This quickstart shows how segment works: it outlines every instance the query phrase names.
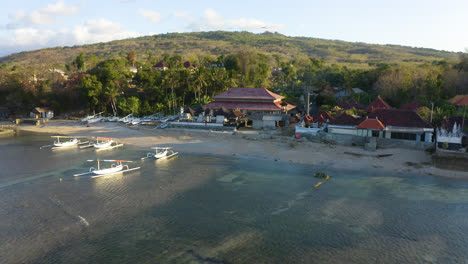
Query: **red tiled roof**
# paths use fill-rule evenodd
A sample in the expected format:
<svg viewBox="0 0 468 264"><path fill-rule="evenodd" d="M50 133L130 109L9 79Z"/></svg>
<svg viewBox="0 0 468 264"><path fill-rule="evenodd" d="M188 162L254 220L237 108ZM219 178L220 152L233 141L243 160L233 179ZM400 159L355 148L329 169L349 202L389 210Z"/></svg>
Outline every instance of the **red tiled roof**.
<svg viewBox="0 0 468 264"><path fill-rule="evenodd" d="M273 111L277 112L279 111L283 111L283 107L281 105L282 101L276 102L232 102L220 101L216 101L208 104L203 107L213 109L218 109L222 107L231 110L239 109L239 110L262 111ZM295 108L296 106L288 104L285 109L288 111Z"/></svg>
<svg viewBox="0 0 468 264"><path fill-rule="evenodd" d="M345 112L341 114L341 115L334 119L329 122L330 125L336 125L351 126L355 126L361 123L362 119L363 118L355 118Z"/></svg>
<svg viewBox="0 0 468 264"><path fill-rule="evenodd" d="M410 110L390 109L378 109L368 114L368 119L373 118L373 119L377 118L386 126L406 127L419 128L432 128L432 125L426 121L414 111Z"/></svg>
<svg viewBox="0 0 468 264"><path fill-rule="evenodd" d="M370 104L367 108L367 112L371 112L377 109L391 109L391 108L380 96Z"/></svg>
<svg viewBox="0 0 468 264"><path fill-rule="evenodd" d="M367 107L363 105L356 101L356 100L352 98L350 99L338 102L337 105L341 108L345 110L351 109L353 107L357 109L365 110L366 108Z"/></svg>
<svg viewBox="0 0 468 264"><path fill-rule="evenodd" d="M400 109L405 110L415 110L419 108L424 107L420 104L415 102L411 103L408 103L400 107Z"/></svg>
<svg viewBox="0 0 468 264"><path fill-rule="evenodd" d="M467 106L468 104L468 95L463 96L461 99L460 99L455 102L455 105L460 106Z"/></svg>
<svg viewBox="0 0 468 264"><path fill-rule="evenodd" d="M160 62L152 67L157 68L169 67L169 64L166 62L162 61Z"/></svg>
<svg viewBox="0 0 468 264"><path fill-rule="evenodd" d="M457 95L453 97L452 98L447 100L449 102L453 104L454 104L465 96L466 95Z"/></svg>
<svg viewBox="0 0 468 264"><path fill-rule="evenodd" d="M227 91L213 97L215 99L260 99L264 100L271 99L272 101L278 99L283 99L284 97L270 91L264 88L232 88Z"/></svg>
<svg viewBox="0 0 468 264"><path fill-rule="evenodd" d="M356 128L361 129L368 129L381 130L385 129L385 126L377 119L366 119L360 123Z"/></svg>
<svg viewBox="0 0 468 264"><path fill-rule="evenodd" d="M313 116L314 123L315 122L326 122L327 118L329 121L334 119L333 118L327 111L319 111L318 113Z"/></svg>

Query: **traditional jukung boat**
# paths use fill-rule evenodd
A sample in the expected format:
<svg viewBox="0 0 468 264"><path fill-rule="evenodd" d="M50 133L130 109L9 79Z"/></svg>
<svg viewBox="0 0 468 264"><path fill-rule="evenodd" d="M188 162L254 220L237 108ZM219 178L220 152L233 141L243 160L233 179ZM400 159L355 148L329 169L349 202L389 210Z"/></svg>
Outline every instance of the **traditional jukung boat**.
<svg viewBox="0 0 468 264"><path fill-rule="evenodd" d="M123 144L115 142L113 138L105 137L97 137L96 139L96 143L91 143L85 146L79 147L82 148L86 148L93 147L98 151L111 149L123 146Z"/></svg>
<svg viewBox="0 0 468 264"><path fill-rule="evenodd" d="M155 150L155 152L153 153L147 153L146 157L141 158L141 160L144 160L150 158L161 159L165 159L173 157L179 154L177 153L179 152L174 152L171 147L154 147L150 148Z"/></svg>
<svg viewBox="0 0 468 264"><path fill-rule="evenodd" d="M50 145L41 146L40 149L45 148L51 147L53 149L58 149L76 146L89 143L89 141L81 142L81 141L77 139L81 137L60 136L51 136L52 138L56 138L56 142L55 140L54 143ZM66 140L61 140L59 139L63 138Z"/></svg>
<svg viewBox="0 0 468 264"><path fill-rule="evenodd" d="M97 162L97 169L93 167L90 168L88 172L72 175L75 177L87 175L91 174L93 179L94 178L99 177L121 173L127 172L140 169L140 167L131 168L130 169L128 165L123 165L122 163L128 162L132 162L134 161L118 160L86 160L89 162ZM100 163L101 162L113 162L110 167L105 168L101 168Z"/></svg>
<svg viewBox="0 0 468 264"><path fill-rule="evenodd" d="M102 118L101 118L97 120L96 119L100 117L100 115L104 112L100 112L100 113L94 115L90 115L82 119L81 118L81 122L92 123L102 120Z"/></svg>

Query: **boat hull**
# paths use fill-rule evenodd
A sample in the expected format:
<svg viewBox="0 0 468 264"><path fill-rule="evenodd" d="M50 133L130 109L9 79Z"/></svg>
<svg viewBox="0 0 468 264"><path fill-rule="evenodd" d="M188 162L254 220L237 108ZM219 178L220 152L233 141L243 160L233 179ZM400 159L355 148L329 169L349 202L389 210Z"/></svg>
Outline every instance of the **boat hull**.
<svg viewBox="0 0 468 264"><path fill-rule="evenodd" d="M54 146L57 147L68 147L73 146L78 144L78 140L77 139L73 139L73 140L61 142L54 142Z"/></svg>
<svg viewBox="0 0 468 264"><path fill-rule="evenodd" d="M109 168L97 170L92 171L93 173L97 175L101 175L112 174L117 172L122 171L123 167L123 165L119 165Z"/></svg>
<svg viewBox="0 0 468 264"><path fill-rule="evenodd" d="M99 143L97 143L93 144L94 147L98 149L110 147L113 142L112 140L110 141Z"/></svg>

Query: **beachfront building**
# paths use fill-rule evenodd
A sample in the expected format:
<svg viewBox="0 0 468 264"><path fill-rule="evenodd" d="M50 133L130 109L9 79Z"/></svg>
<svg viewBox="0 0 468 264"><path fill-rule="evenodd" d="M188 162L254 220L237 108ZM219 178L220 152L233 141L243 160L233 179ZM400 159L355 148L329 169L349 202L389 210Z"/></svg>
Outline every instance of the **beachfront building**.
<svg viewBox="0 0 468 264"><path fill-rule="evenodd" d="M437 147L441 149L452 150L460 150L463 146L463 139L464 135L462 127L466 121L466 119L463 123L463 117L458 116L452 117L444 119L436 130Z"/></svg>
<svg viewBox="0 0 468 264"><path fill-rule="evenodd" d="M356 127L358 136L371 137L378 137L382 138L385 127L380 120L379 121L377 117L373 119L371 119L367 118L363 121L357 126Z"/></svg>
<svg viewBox="0 0 468 264"><path fill-rule="evenodd" d="M49 118L49 119L54 117L54 111L47 107L35 107L30 113L30 117L33 118L39 119L40 118Z"/></svg>
<svg viewBox="0 0 468 264"><path fill-rule="evenodd" d="M384 126L383 135L379 133L379 137L384 137L390 139L398 139L418 141L428 142L432 142L433 129L432 125L425 120L414 111L410 110L388 109L378 109L368 114L368 119L377 119ZM375 131L372 136L376 135Z"/></svg>
<svg viewBox="0 0 468 264"><path fill-rule="evenodd" d="M227 109L231 111L237 110L246 115L252 120L252 126L257 129L271 129L280 126L288 126L289 120L288 111L295 108L295 106L282 101L283 97L264 88L231 88L231 89L213 97L214 101L204 106L205 109Z"/></svg>
<svg viewBox="0 0 468 264"><path fill-rule="evenodd" d="M354 117L350 115L345 112L344 112L336 118L334 119L329 122L327 127L328 129L328 133L351 135L357 136L357 129L356 127L361 123L363 119L358 117Z"/></svg>

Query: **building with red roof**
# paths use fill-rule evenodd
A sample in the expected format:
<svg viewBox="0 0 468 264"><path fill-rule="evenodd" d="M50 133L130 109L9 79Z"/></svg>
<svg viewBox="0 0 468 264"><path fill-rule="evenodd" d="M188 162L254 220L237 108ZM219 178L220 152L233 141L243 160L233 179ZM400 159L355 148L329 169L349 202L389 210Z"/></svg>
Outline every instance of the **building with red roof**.
<svg viewBox="0 0 468 264"><path fill-rule="evenodd" d="M370 113L371 112L378 109L391 109L390 105L388 105L379 95L376 100L375 100L370 104L369 105L366 110Z"/></svg>
<svg viewBox="0 0 468 264"><path fill-rule="evenodd" d="M231 88L231 89L213 97L214 101L204 106L205 108L214 109L225 108L231 110L238 110L247 115L252 119L254 128L273 128L281 123L288 124L290 117L285 114L296 107L281 100L285 97L272 92L265 88Z"/></svg>
<svg viewBox="0 0 468 264"><path fill-rule="evenodd" d="M433 130L433 126L425 120L414 111L410 110L390 109L378 109L368 114L368 119L379 119L385 127L385 138L401 139L410 140L430 142L432 141Z"/></svg>
<svg viewBox="0 0 468 264"><path fill-rule="evenodd" d="M340 134L357 135L357 131L356 126L360 124L364 118L354 117L344 112L342 114L329 122L327 128L328 126L328 132L331 133Z"/></svg>
<svg viewBox="0 0 468 264"><path fill-rule="evenodd" d="M168 69L169 69L169 64L167 62L161 61L160 62L153 66L154 71L155 70L164 71Z"/></svg>
<svg viewBox="0 0 468 264"><path fill-rule="evenodd" d="M250 114L254 112L260 112L274 114L278 114L283 113L295 108L296 106L289 104L284 104L282 100L284 97L272 92L265 88L231 88L231 89L213 97L214 101L204 106L207 108L214 109L218 109L222 107L232 110L237 109L245 113Z"/></svg>
<svg viewBox="0 0 468 264"><path fill-rule="evenodd" d="M383 131L385 128L385 126L378 118L372 119L367 118L361 122L357 127L356 125L357 131L357 135L361 136L378 137L383 137Z"/></svg>
<svg viewBox="0 0 468 264"><path fill-rule="evenodd" d="M468 106L468 95L465 95L463 96L458 100L455 102L455 105L460 107L461 106Z"/></svg>

